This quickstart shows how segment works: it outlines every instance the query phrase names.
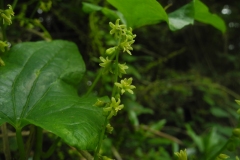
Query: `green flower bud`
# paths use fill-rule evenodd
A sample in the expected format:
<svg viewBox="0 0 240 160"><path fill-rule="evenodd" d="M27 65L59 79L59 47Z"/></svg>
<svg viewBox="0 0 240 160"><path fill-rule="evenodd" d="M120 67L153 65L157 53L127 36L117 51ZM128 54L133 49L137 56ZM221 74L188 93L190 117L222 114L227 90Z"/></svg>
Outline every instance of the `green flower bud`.
<svg viewBox="0 0 240 160"><path fill-rule="evenodd" d="M220 160L224 160L229 158L229 156L225 154L220 154L217 158Z"/></svg>
<svg viewBox="0 0 240 160"><path fill-rule="evenodd" d="M116 51L116 47L111 47L113 48L110 48L106 50L106 54L110 55Z"/></svg>
<svg viewBox="0 0 240 160"><path fill-rule="evenodd" d="M92 106L100 107L104 107L106 103L98 99L97 102Z"/></svg>
<svg viewBox="0 0 240 160"><path fill-rule="evenodd" d="M240 104L240 100L235 100L235 101L239 106Z"/></svg>
<svg viewBox="0 0 240 160"><path fill-rule="evenodd" d="M238 108L237 113L240 114L240 109L239 110Z"/></svg>
<svg viewBox="0 0 240 160"><path fill-rule="evenodd" d="M232 134L236 137L240 138L240 128L235 128L234 130L233 128Z"/></svg>

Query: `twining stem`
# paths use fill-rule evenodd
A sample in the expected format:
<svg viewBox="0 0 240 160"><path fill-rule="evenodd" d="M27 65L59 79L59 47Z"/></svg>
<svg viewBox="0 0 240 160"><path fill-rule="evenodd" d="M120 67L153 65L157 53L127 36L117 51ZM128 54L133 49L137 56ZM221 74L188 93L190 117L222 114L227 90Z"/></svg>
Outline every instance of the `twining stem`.
<svg viewBox="0 0 240 160"><path fill-rule="evenodd" d="M87 96L91 93L93 89L96 85L103 73L104 69L102 69L104 68L100 69L97 75L97 76L92 84L88 90L86 94L86 96ZM110 60L113 60L113 57L114 59L116 54L113 54L110 58Z"/></svg>
<svg viewBox="0 0 240 160"><path fill-rule="evenodd" d="M41 155L42 151L42 144L43 136L43 132L42 128L38 127L36 127L36 139L35 150L33 160L40 160Z"/></svg>
<svg viewBox="0 0 240 160"><path fill-rule="evenodd" d="M61 139L62 138L58 137L54 140L54 142L48 150L48 151L44 153L45 152L42 152L41 157L45 159L50 157L52 155L56 148L58 143Z"/></svg>
<svg viewBox="0 0 240 160"><path fill-rule="evenodd" d="M103 69L100 69L100 70L97 76L92 84L88 90L86 94L87 97L90 93L91 93L93 89L96 85L102 75Z"/></svg>
<svg viewBox="0 0 240 160"><path fill-rule="evenodd" d="M16 136L18 147L20 154L20 160L26 160L26 153L25 153L23 140L21 130L22 129L18 128L16 130Z"/></svg>
<svg viewBox="0 0 240 160"><path fill-rule="evenodd" d="M5 27L2 21L1 23L1 28L2 36L2 40L5 41L7 40L6 35Z"/></svg>
<svg viewBox="0 0 240 160"><path fill-rule="evenodd" d="M10 151L8 137L7 126L5 122L1 127L3 139L3 149L5 157L6 160L11 160L11 156Z"/></svg>
<svg viewBox="0 0 240 160"><path fill-rule="evenodd" d="M115 81L116 83L118 81L119 69L118 65L119 57L119 51L118 49L116 54L115 69L117 70L114 71L115 75L114 80L113 89L111 97L113 97L115 95L117 87L116 89Z"/></svg>
<svg viewBox="0 0 240 160"><path fill-rule="evenodd" d="M107 116L106 116L103 127L99 140L98 145L94 154L94 160L98 160L98 154L101 147L102 143L105 133L105 128L107 124L108 121Z"/></svg>

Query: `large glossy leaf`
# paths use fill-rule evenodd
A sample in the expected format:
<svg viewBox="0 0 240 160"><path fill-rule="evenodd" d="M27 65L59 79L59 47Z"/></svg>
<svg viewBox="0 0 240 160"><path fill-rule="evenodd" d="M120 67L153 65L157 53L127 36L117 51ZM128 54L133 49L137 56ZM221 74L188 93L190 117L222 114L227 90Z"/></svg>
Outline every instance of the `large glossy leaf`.
<svg viewBox="0 0 240 160"><path fill-rule="evenodd" d="M169 26L172 31L178 30L182 28L187 25L195 23L194 22L194 6L193 2L191 2L187 4L173 12L169 14L168 13L169 22Z"/></svg>
<svg viewBox="0 0 240 160"><path fill-rule="evenodd" d="M135 28L146 25L155 24L161 21L165 21L168 22L168 17L165 11L161 5L155 0L108 0L108 2L118 9L124 16L124 17L126 20L127 26L130 27Z"/></svg>
<svg viewBox="0 0 240 160"><path fill-rule="evenodd" d="M6 65L5 67L0 67L0 124L7 122L19 129L29 124L33 124L51 132L59 136L70 145L77 147L81 149L93 150L96 146L104 121L101 109L92 106L96 101L96 97L90 97L80 98L77 93L77 87L85 71L85 65L79 52L75 44L65 41L54 41L50 42L32 42L19 44L13 47L3 58Z"/></svg>
<svg viewBox="0 0 240 160"><path fill-rule="evenodd" d="M218 29L223 33L226 31L226 27L225 23L222 18L221 18L215 14L210 13L208 8L205 4L198 0L194 0L194 5L195 13L194 17L196 21L197 20L204 23L209 24Z"/></svg>

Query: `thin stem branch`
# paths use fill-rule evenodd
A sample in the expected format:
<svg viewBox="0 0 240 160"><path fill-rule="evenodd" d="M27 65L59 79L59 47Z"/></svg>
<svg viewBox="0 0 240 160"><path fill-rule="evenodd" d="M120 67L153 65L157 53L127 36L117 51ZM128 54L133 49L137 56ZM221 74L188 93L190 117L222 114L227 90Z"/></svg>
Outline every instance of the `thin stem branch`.
<svg viewBox="0 0 240 160"><path fill-rule="evenodd" d="M78 150L81 154L82 156L88 160L93 160L93 159L92 155L88 152L83 150Z"/></svg>
<svg viewBox="0 0 240 160"><path fill-rule="evenodd" d="M1 21L0 24L2 35L3 39L1 40L6 41L7 40L6 36L6 32L5 25L4 26L3 21Z"/></svg>
<svg viewBox="0 0 240 160"><path fill-rule="evenodd" d="M177 138L165 133L163 133L163 132L152 129L146 125L141 125L140 128L141 128L152 133L156 135L170 140L174 142L179 144L183 144L183 142Z"/></svg>
<svg viewBox="0 0 240 160"><path fill-rule="evenodd" d="M50 157L52 155L56 148L58 143L61 139L60 137L57 137L54 141L50 148L49 148L47 152L43 153L45 152L42 152L41 157L45 159Z"/></svg>
<svg viewBox="0 0 240 160"><path fill-rule="evenodd" d="M99 71L99 72L93 83L88 90L86 94L87 97L90 93L91 93L93 89L96 85L103 73L103 69L104 70L102 67ZM110 58L110 60L113 60L113 57L114 59L116 54L113 54Z"/></svg>
<svg viewBox="0 0 240 160"><path fill-rule="evenodd" d="M87 97L92 91L94 87L95 87L101 76L103 71L103 69L100 69L100 70L97 76L92 84L88 90L86 94Z"/></svg>
<svg viewBox="0 0 240 160"><path fill-rule="evenodd" d="M30 19L33 19L34 16L37 11L38 7L39 9L40 2L38 2L38 3L35 7L30 17Z"/></svg>
<svg viewBox="0 0 240 160"><path fill-rule="evenodd" d="M23 138L22 139L21 129L17 128L16 131L16 135L18 147L20 154L20 160L26 160L26 155L24 147Z"/></svg>
<svg viewBox="0 0 240 160"><path fill-rule="evenodd" d="M2 137L3 141L3 149L5 157L6 160L11 160L10 148L9 147L8 135L7 126L5 122L1 127L3 138Z"/></svg>
<svg viewBox="0 0 240 160"><path fill-rule="evenodd" d="M119 49L118 51L117 49L116 54L115 69L116 69L114 73L115 73L114 81L112 94L111 97L113 97L115 95L117 87L116 89L115 81L116 83L118 81L119 71L118 63L119 59Z"/></svg>

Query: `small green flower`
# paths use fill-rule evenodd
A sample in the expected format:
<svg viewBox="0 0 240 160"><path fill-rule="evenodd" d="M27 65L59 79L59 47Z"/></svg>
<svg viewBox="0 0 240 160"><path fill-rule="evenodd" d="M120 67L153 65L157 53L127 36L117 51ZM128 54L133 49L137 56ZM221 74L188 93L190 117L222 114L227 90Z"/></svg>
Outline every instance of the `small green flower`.
<svg viewBox="0 0 240 160"><path fill-rule="evenodd" d="M117 19L114 25L112 22L109 22L109 24L112 29L111 28L110 33L111 35L114 34L116 38L120 38L121 36L125 34L126 26L124 25L120 25L119 23L120 19Z"/></svg>
<svg viewBox="0 0 240 160"><path fill-rule="evenodd" d="M123 107L124 109L124 105L120 105L120 101L121 102L119 98L117 102L116 99L113 97L112 96L110 106L102 109L104 110L102 111L106 112L110 112L107 118L108 119L109 119L113 116L116 116L118 111L122 109Z"/></svg>
<svg viewBox="0 0 240 160"><path fill-rule="evenodd" d="M130 51L131 50L132 50L134 49L130 46L136 41L133 40L129 41L125 40L125 41L120 44L120 45L123 50L124 53L125 51L130 55L132 55Z"/></svg>
<svg viewBox="0 0 240 160"><path fill-rule="evenodd" d="M232 132L234 136L240 138L240 128L236 128L235 129L234 128Z"/></svg>
<svg viewBox="0 0 240 160"><path fill-rule="evenodd" d="M5 52L6 47L8 47L8 43L6 41L4 42L5 41L0 41L0 48L1 52Z"/></svg>
<svg viewBox="0 0 240 160"><path fill-rule="evenodd" d="M100 60L103 62L99 64L100 66L104 68L104 72L108 72L108 71L112 72L111 65L112 67L112 61L107 58L109 57L103 58L105 57L100 57Z"/></svg>
<svg viewBox="0 0 240 160"><path fill-rule="evenodd" d="M5 66L5 63L4 62L1 58L0 56L0 66Z"/></svg>
<svg viewBox="0 0 240 160"><path fill-rule="evenodd" d="M121 83L117 83L116 81L115 85L121 89L121 94L122 94L127 91L128 92L132 94L133 94L133 93L132 89L137 88L133 85L131 85L132 83L133 78L132 80L132 78L126 79L126 78L123 80L121 80Z"/></svg>
<svg viewBox="0 0 240 160"><path fill-rule="evenodd" d="M229 158L229 156L225 154L221 154L215 159L218 160L224 160Z"/></svg>
<svg viewBox="0 0 240 160"><path fill-rule="evenodd" d="M39 8L41 9L45 12L49 11L51 9L52 5L52 1L50 0L46 2L42 1L40 1L40 7Z"/></svg>
<svg viewBox="0 0 240 160"><path fill-rule="evenodd" d="M178 160L187 160L187 153L186 148L183 152L183 150L180 150L180 152L176 152L174 153L178 158Z"/></svg>
<svg viewBox="0 0 240 160"><path fill-rule="evenodd" d="M0 12L2 13L0 14L3 20L3 24L5 24L10 25L12 22L12 16L14 16L14 13L12 8L11 5L6 5L10 8Z"/></svg>
<svg viewBox="0 0 240 160"><path fill-rule="evenodd" d="M128 67L125 63L123 64L118 63L119 71L119 76L121 79L122 75L122 74L126 74L126 71L124 70L128 69Z"/></svg>

